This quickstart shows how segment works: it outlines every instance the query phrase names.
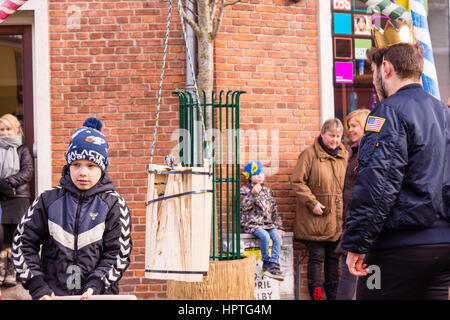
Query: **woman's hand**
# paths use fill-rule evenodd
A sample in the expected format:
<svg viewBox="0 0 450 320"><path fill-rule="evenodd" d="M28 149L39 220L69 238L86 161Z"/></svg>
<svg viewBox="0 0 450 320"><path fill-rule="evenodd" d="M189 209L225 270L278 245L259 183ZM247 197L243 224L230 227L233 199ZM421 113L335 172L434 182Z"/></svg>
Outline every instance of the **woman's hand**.
<svg viewBox="0 0 450 320"><path fill-rule="evenodd" d="M322 215L323 213L323 209L325 209L325 207L326 206L322 205L319 201L313 209L313 213L317 215Z"/></svg>

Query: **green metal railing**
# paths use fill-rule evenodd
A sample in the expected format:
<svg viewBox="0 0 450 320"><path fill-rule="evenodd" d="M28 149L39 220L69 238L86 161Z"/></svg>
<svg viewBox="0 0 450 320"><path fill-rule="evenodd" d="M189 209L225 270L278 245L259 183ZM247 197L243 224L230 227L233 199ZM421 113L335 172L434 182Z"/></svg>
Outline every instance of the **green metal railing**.
<svg viewBox="0 0 450 320"><path fill-rule="evenodd" d="M233 260L240 259L240 195L239 136L239 97L245 91L221 91L218 96L212 91L211 98L211 103L207 103L205 93L203 92L201 106L204 116L211 111L213 127L206 125L206 115L204 119L209 141L208 149L206 148L208 143L204 141L203 128L198 110L199 106L194 96L188 91L173 91L179 96L180 120L179 156L183 166L203 166L203 158L211 158L213 181L213 203L211 259L217 260Z"/></svg>

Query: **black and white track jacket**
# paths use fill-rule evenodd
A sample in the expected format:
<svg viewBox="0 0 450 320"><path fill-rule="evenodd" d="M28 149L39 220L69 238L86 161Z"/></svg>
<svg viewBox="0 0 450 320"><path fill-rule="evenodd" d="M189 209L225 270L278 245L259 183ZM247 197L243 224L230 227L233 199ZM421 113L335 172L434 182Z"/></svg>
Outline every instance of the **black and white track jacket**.
<svg viewBox="0 0 450 320"><path fill-rule="evenodd" d="M94 187L86 191L80 191L71 181L68 168L64 166L60 186L44 192L34 201L18 226L13 239L13 260L17 273L17 278L30 293L34 300L52 292L58 296L82 294L87 288L94 288L94 294L118 294L118 282L129 265L132 246L131 233L131 216L126 202L115 190L113 183L106 173Z"/></svg>

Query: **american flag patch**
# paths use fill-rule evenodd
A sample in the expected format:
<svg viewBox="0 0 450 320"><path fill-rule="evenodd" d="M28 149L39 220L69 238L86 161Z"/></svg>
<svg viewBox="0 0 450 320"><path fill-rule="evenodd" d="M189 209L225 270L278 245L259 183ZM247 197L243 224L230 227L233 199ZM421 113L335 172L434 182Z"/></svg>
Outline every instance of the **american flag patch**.
<svg viewBox="0 0 450 320"><path fill-rule="evenodd" d="M365 131L369 131L380 132L381 129L386 119L378 117L373 116L369 116L365 127Z"/></svg>

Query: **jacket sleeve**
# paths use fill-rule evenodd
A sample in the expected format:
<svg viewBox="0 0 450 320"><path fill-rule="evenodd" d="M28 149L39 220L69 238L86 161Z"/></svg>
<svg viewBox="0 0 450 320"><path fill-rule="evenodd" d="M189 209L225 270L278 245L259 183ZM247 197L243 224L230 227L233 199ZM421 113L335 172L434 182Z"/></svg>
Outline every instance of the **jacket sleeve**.
<svg viewBox="0 0 450 320"><path fill-rule="evenodd" d="M111 208L106 219L103 240L104 249L96 268L88 277L84 289L93 288L95 294L101 294L114 283L119 281L130 264L130 256L132 248L131 229L131 217L129 209L125 200L118 193L112 193L118 199Z"/></svg>
<svg viewBox="0 0 450 320"><path fill-rule="evenodd" d="M309 152L305 149L299 156L295 167L292 175L290 179L291 186L294 191L296 195L298 200L302 203L312 212L313 208L314 208L318 201L308 185L308 182L311 170L312 164L312 160Z"/></svg>
<svg viewBox="0 0 450 320"><path fill-rule="evenodd" d="M271 216L273 217L274 223L279 230L284 230L282 223L281 215L279 214L275 196L273 190L270 190L271 200L270 198L271 204Z"/></svg>
<svg viewBox="0 0 450 320"><path fill-rule="evenodd" d="M28 183L32 179L34 172L33 158L27 146L23 145L22 147L22 152L20 152L20 168L17 173L6 178L7 182L13 187L15 188L21 185Z"/></svg>
<svg viewBox="0 0 450 320"><path fill-rule="evenodd" d="M44 275L41 269L41 262L39 254L40 250L40 246L48 236L47 220L47 216L43 201L42 195L33 202L23 217L14 234L12 246L12 258L17 274L17 278L24 286L24 288L28 289L33 299L38 299L44 295L50 295L52 291L48 285L44 282Z"/></svg>
<svg viewBox="0 0 450 320"><path fill-rule="evenodd" d="M247 233L251 229L252 225L252 219L253 215L252 214L254 210L256 201L256 196L252 193L250 189L245 186L244 186L240 188L240 201L241 225Z"/></svg>
<svg viewBox="0 0 450 320"><path fill-rule="evenodd" d="M362 139L359 154L359 173L354 188L354 196L350 206L350 211L346 223L346 231L343 238L343 249L355 253L367 253L380 233L390 213L392 207L395 203L402 185L408 159L408 155L406 126L392 108L381 104L370 114L368 119L373 116L384 121L379 131L369 131L366 124L365 133Z"/></svg>

